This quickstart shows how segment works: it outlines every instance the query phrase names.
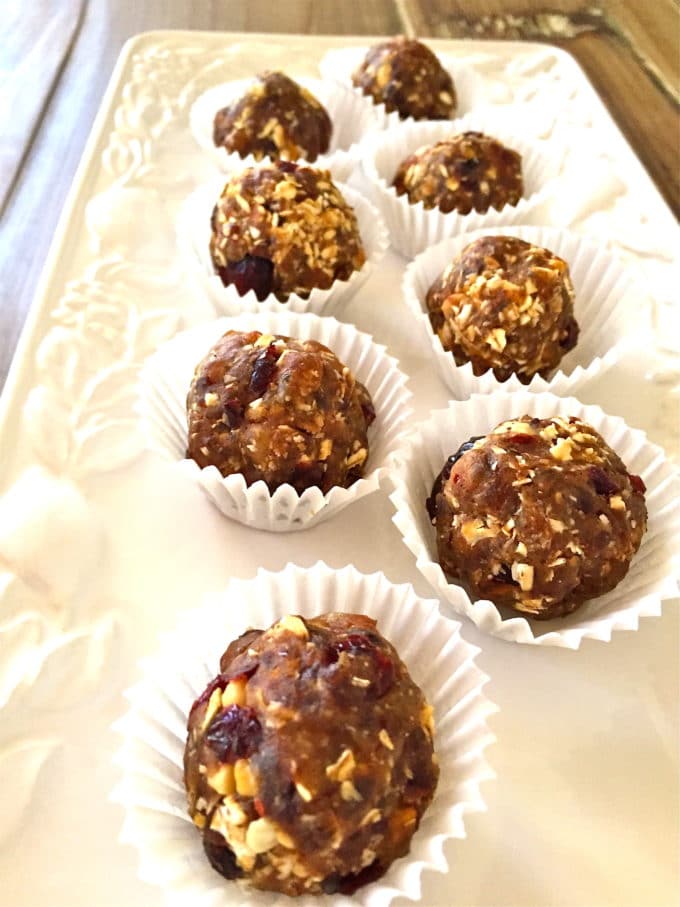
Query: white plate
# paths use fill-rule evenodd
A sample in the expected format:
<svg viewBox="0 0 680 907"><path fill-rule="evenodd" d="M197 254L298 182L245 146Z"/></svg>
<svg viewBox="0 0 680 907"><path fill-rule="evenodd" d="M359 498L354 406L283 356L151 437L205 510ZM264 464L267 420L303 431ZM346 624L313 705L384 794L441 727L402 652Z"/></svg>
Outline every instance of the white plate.
<svg viewBox="0 0 680 907"><path fill-rule="evenodd" d="M335 568L351 563L366 574L381 568L392 582L412 582L419 594L431 594L392 523L388 494L379 491L315 529L282 538L225 521L193 483L143 449L143 438L133 411L135 385L141 361L177 330L212 318L212 307L180 268L172 222L180 204L213 170L189 133L189 111L194 100L209 87L267 68L286 68L294 77L317 76L316 64L331 47L366 44L366 39L166 33L149 33L128 44L116 68L55 239L38 294L1 401L0 425L0 772L4 780L0 813L0 902L13 907L160 907L161 895L138 880L133 850L116 845L123 813L106 799L118 775L110 759L118 743L109 726L125 710L121 694L137 677L136 660L155 651L159 634L175 626L177 614L236 577L324 560ZM500 904L581 906L673 903L677 896L678 774L678 611L668 606L661 618L645 620L637 633L619 633L610 644L586 643L576 652L524 648L483 636L467 621L461 633L481 648L479 667L491 677L487 695L500 705L492 760L499 778L488 792L488 813L470 819L467 839L446 844L446 855L456 874L426 878L421 902L429 907ZM432 41L434 48L468 61L485 81L486 96L504 106L520 103L537 137L569 146L573 164L587 150L579 180L544 217L611 244L644 270L643 280L657 304L640 313L636 350L585 391L582 402L599 404L677 455L679 368L663 349L678 347L673 262L679 246L676 222L579 69L565 53L545 45ZM400 291L404 262L391 252L342 314L387 347L410 377L418 416L447 404L447 394L424 346L415 342Z"/></svg>

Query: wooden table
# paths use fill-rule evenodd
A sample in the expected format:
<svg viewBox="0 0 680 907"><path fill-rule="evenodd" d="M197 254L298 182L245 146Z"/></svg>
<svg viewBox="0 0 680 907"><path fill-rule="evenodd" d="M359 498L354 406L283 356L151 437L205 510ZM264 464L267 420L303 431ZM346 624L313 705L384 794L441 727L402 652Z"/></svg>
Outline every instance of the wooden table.
<svg viewBox="0 0 680 907"><path fill-rule="evenodd" d="M2 387L45 260L55 227L108 79L123 43L133 34L150 29L188 28L212 30L383 35L402 33L420 36L525 39L552 42L570 51L581 64L676 214L680 211L680 186L678 180L678 108L680 17L675 0L658 0L644 4L638 0L602 0L596 8L578 0L377 0L361 4L332 0L219 0L186 3L181 0L89 0L4 0L0 17L4 37L0 49L0 72L5 73L0 108L0 383Z"/></svg>

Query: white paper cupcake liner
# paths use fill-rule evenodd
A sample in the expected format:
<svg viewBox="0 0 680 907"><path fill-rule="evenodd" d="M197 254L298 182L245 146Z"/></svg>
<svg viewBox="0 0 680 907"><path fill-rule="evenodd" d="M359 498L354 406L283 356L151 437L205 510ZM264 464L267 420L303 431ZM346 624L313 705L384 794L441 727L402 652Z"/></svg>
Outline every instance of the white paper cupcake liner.
<svg viewBox="0 0 680 907"><path fill-rule="evenodd" d="M403 122L396 111L388 113L383 104L376 104L372 99L352 84L352 74L362 62L369 50L368 46L333 49L327 52L319 64L321 75L328 80L336 80L349 88L370 110L374 123L374 128L384 130L398 125ZM445 53L436 53L439 61L452 77L457 96L457 116L462 116L487 102L486 92L483 79L466 61Z"/></svg>
<svg viewBox="0 0 680 907"><path fill-rule="evenodd" d="M431 121L406 123L368 137L362 145L362 164L366 179L371 188L371 196L386 221L392 246L403 255L409 258L449 237L488 226L531 223L531 213L542 206L550 195L553 184L560 173L563 154L558 148L543 142L531 140L503 114L488 107L482 111L451 121ZM517 205L505 205L501 210L491 209L485 213L473 212L463 215L455 211L444 214L437 208L427 210L422 202L411 204L406 195L399 196L391 185L398 167L405 158L420 148L465 131L478 131L497 139L505 145L521 154L524 185L524 196Z"/></svg>
<svg viewBox="0 0 680 907"><path fill-rule="evenodd" d="M505 228L488 228L448 239L421 253L405 270L402 293L424 339L432 353L441 377L456 399L464 399L474 393L523 390L569 395L609 369L621 358L630 337L630 326L644 309L643 301L648 294L630 269L626 269L618 257L594 240L559 228L533 226L513 226ZM578 343L563 359L558 370L547 380L536 374L526 386L514 375L500 383L491 370L475 377L471 363L457 366L451 353L445 350L431 326L425 299L430 286L469 243L483 235L511 235L549 249L567 261L575 290L575 316L580 328Z"/></svg>
<svg viewBox="0 0 680 907"><path fill-rule="evenodd" d="M329 115L333 126L328 152L318 157L311 165L330 170L335 179L343 182L349 179L358 162L358 156L352 152L353 147L375 126L372 112L353 91L336 81L324 81L313 79L301 78L295 80L308 90L322 103ZM190 112L190 127L195 140L221 171L227 172L256 164L256 159L251 155L243 157L234 152L230 153L213 143L213 126L215 114L233 101L244 95L252 83L253 79L243 79L220 84L206 91L195 100ZM307 163L301 158L299 163Z"/></svg>
<svg viewBox="0 0 680 907"><path fill-rule="evenodd" d="M336 184L347 202L354 209L367 260L361 269L353 272L347 280L335 280L329 289L314 288L307 299L292 293L286 302L281 302L272 293L260 302L252 290L241 297L233 285L224 286L214 270L209 249L211 230L210 222L213 209L224 187L225 180L222 178L202 186L189 196L180 208L177 221L177 232L180 251L189 273L198 281L220 314L234 315L244 311L256 313L269 311L275 313L286 311L299 313L308 312L327 315L337 313L347 304L366 281L387 250L389 239L386 226L375 207L360 193L344 185Z"/></svg>
<svg viewBox="0 0 680 907"><path fill-rule="evenodd" d="M607 415L598 406L585 406L575 399L523 391L512 394L474 395L465 402L452 402L448 409L435 411L409 435L402 448L397 469L392 474L395 488L390 498L397 512L393 518L408 548L415 554L417 567L439 595L445 609L470 618L483 632L514 642L577 649L584 637L609 642L613 630L637 630L640 617L660 615L663 601L678 594L680 534L680 479L661 448L650 443L642 431L631 429L618 417ZM437 560L435 533L424 506L434 481L448 457L472 436L485 435L502 421L527 414L544 418L559 415L580 417L593 426L619 455L630 472L641 476L646 486L646 501L649 514L648 528L626 576L612 592L587 602L569 616L548 621L538 621L520 616L504 619L496 606L486 599L473 602L461 586L448 582Z"/></svg>
<svg viewBox="0 0 680 907"><path fill-rule="evenodd" d="M170 461L179 462L224 515L251 527L274 532L296 531L309 528L327 519L355 501L377 490L381 481L388 473L412 411L406 377L400 372L397 361L367 334L358 331L354 326L314 315L284 312L252 314L246 313L205 324L180 334L164 345L145 363L140 378L140 405L148 446ZM200 468L194 460L186 459L187 435L186 398L195 368L218 338L231 329L284 335L299 339L314 339L328 346L367 388L372 398L377 418L368 430L369 452L366 475L348 488L335 487L325 495L315 486L299 494L287 483L271 494L262 480L248 487L241 473L223 477L215 467Z"/></svg>
<svg viewBox="0 0 680 907"><path fill-rule="evenodd" d="M124 773L111 798L126 809L119 842L137 847L140 879L163 888L167 904L197 907L236 907L242 905L288 907L293 901L285 896L251 890L224 879L208 865L199 836L187 813L182 767L187 718L191 705L218 672L220 656L230 641L249 627L267 628L288 612L310 617L333 610L367 614L378 620L378 630L393 643L432 706L435 714L435 746L441 769L438 788L405 857L394 862L385 877L358 890L351 898L331 895L294 899L302 907L313 905L387 907L397 895L419 900L423 872L430 869L444 874L449 868L443 846L448 839L465 837L465 813L485 810L479 784L494 776L483 751L495 738L486 725L487 717L498 709L481 692L488 679L473 663L478 650L460 637L460 623L440 617L435 601L418 599L410 585L392 585L381 572L365 576L350 566L336 572L321 562L308 569L289 564L280 574L260 571L254 580L232 580L224 592L209 599L201 609L183 614L175 630L162 638L159 652L142 663L143 679L126 694L131 708L115 728L124 738L115 760Z"/></svg>

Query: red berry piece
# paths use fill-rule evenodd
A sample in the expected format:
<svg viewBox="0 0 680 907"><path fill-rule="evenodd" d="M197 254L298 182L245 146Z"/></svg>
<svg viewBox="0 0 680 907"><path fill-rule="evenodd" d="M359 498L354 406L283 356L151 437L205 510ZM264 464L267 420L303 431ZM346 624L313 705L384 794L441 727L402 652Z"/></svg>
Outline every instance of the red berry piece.
<svg viewBox="0 0 680 907"><path fill-rule="evenodd" d="M249 385L250 389L257 397L261 397L267 389L273 378L277 367L277 363L280 353L275 344L270 344L267 348L260 353L255 361Z"/></svg>
<svg viewBox="0 0 680 907"><path fill-rule="evenodd" d="M629 479L632 487L635 492L642 494L646 493L646 486L644 482L640 476L632 474L629 474Z"/></svg>
<svg viewBox="0 0 680 907"><path fill-rule="evenodd" d="M591 466L588 470L590 480L597 494L604 496L609 497L617 493L620 489L618 484L599 466Z"/></svg>
<svg viewBox="0 0 680 907"><path fill-rule="evenodd" d="M366 634L360 633L351 633L333 644L329 653L331 662L337 661L341 652L347 652L352 655L367 655L373 660L373 676L370 689L375 696L379 698L386 694L393 685L395 670L393 661L377 644L375 640Z"/></svg>
<svg viewBox="0 0 680 907"><path fill-rule="evenodd" d="M436 518L437 499L450 475L452 469L455 464L465 453L469 451L482 436L474 436L462 444L454 454L450 455L441 471L434 481L430 495L426 501L426 508L431 521L433 524Z"/></svg>
<svg viewBox="0 0 680 907"><path fill-rule="evenodd" d="M205 740L221 762L228 763L233 763L242 758L247 758L253 754L259 746L262 735L262 727L253 708L232 705L218 713L211 723L205 736Z"/></svg>
<svg viewBox="0 0 680 907"><path fill-rule="evenodd" d="M216 270L225 287L232 284L236 287L237 292L242 296L253 289L258 300L262 301L271 293L273 284L273 263L268 259L258 256L246 255L243 259L229 264L225 267L221 267Z"/></svg>

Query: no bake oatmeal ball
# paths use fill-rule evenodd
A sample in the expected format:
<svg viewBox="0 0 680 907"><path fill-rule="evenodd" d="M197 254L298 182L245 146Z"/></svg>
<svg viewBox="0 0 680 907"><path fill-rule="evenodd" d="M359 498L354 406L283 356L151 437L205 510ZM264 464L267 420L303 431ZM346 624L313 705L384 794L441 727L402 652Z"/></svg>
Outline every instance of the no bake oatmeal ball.
<svg viewBox="0 0 680 907"><path fill-rule="evenodd" d="M497 379L503 381L513 374L527 384L536 373L547 378L558 366L564 354L576 345L579 329L573 313L574 291L567 263L548 250L511 236L486 236L475 240L464 248L460 256L447 267L427 291L426 303L431 323L444 348L452 353L457 366L470 362L476 376L492 369Z"/></svg>
<svg viewBox="0 0 680 907"><path fill-rule="evenodd" d="M243 170L231 176L213 210L211 224L210 254L216 272L225 286L233 284L241 296L252 289L260 301L272 293L282 302L293 292L306 298L313 288L329 289L335 280L346 280L364 265L366 258L354 211L333 183L329 172L281 161Z"/></svg>
<svg viewBox="0 0 680 907"><path fill-rule="evenodd" d="M439 208L444 214L455 210L462 215L475 211L485 213L491 208L500 209L506 205L517 205L524 192L520 154L493 138L478 132L468 131L418 149L399 165L392 184L398 195L406 194L411 204L422 202L426 209Z"/></svg>
<svg viewBox="0 0 680 907"><path fill-rule="evenodd" d="M266 631L250 630L229 645L221 659L220 672L190 709L184 769L190 816L202 832L204 848L212 866L228 879L242 879L253 887L296 895L352 891L384 873L394 859L408 852L411 838L433 796L439 771L433 748L433 712L394 649L377 631L375 621L361 614L331 613L310 619L287 615Z"/></svg>
<svg viewBox="0 0 680 907"><path fill-rule="evenodd" d="M353 84L377 104L384 104L387 111L397 111L402 119L409 117L416 119L451 119L455 113L457 100L455 88L451 76L443 67L434 53L425 45L414 39L398 36L379 43L370 48L365 58L352 76Z"/></svg>
<svg viewBox="0 0 680 907"><path fill-rule="evenodd" d="M188 456L202 468L214 465L223 476L241 472L248 485L262 479L272 492L287 482L299 493L316 485L326 494L334 486L348 487L363 475L369 454L367 431L376 416L368 391L327 347L316 341L247 332L230 331L222 336L198 365L187 397L188 429Z"/></svg>
<svg viewBox="0 0 680 907"><path fill-rule="evenodd" d="M258 161L264 158L294 160L303 157L313 163L319 155L328 151L332 130L331 120L323 105L306 89L281 72L267 72L258 75L245 94L217 113L214 122L213 140L215 145L245 157L252 154Z"/></svg>
<svg viewBox="0 0 680 907"><path fill-rule="evenodd" d="M645 485L639 476L629 474L623 462L592 427L575 417L533 418L528 415L502 423L485 437L469 439L447 462L435 483L427 506L436 531L439 562L448 578L461 581L475 599L484 598L533 618L548 619L567 615L585 602L612 590L624 577L646 529Z"/></svg>

